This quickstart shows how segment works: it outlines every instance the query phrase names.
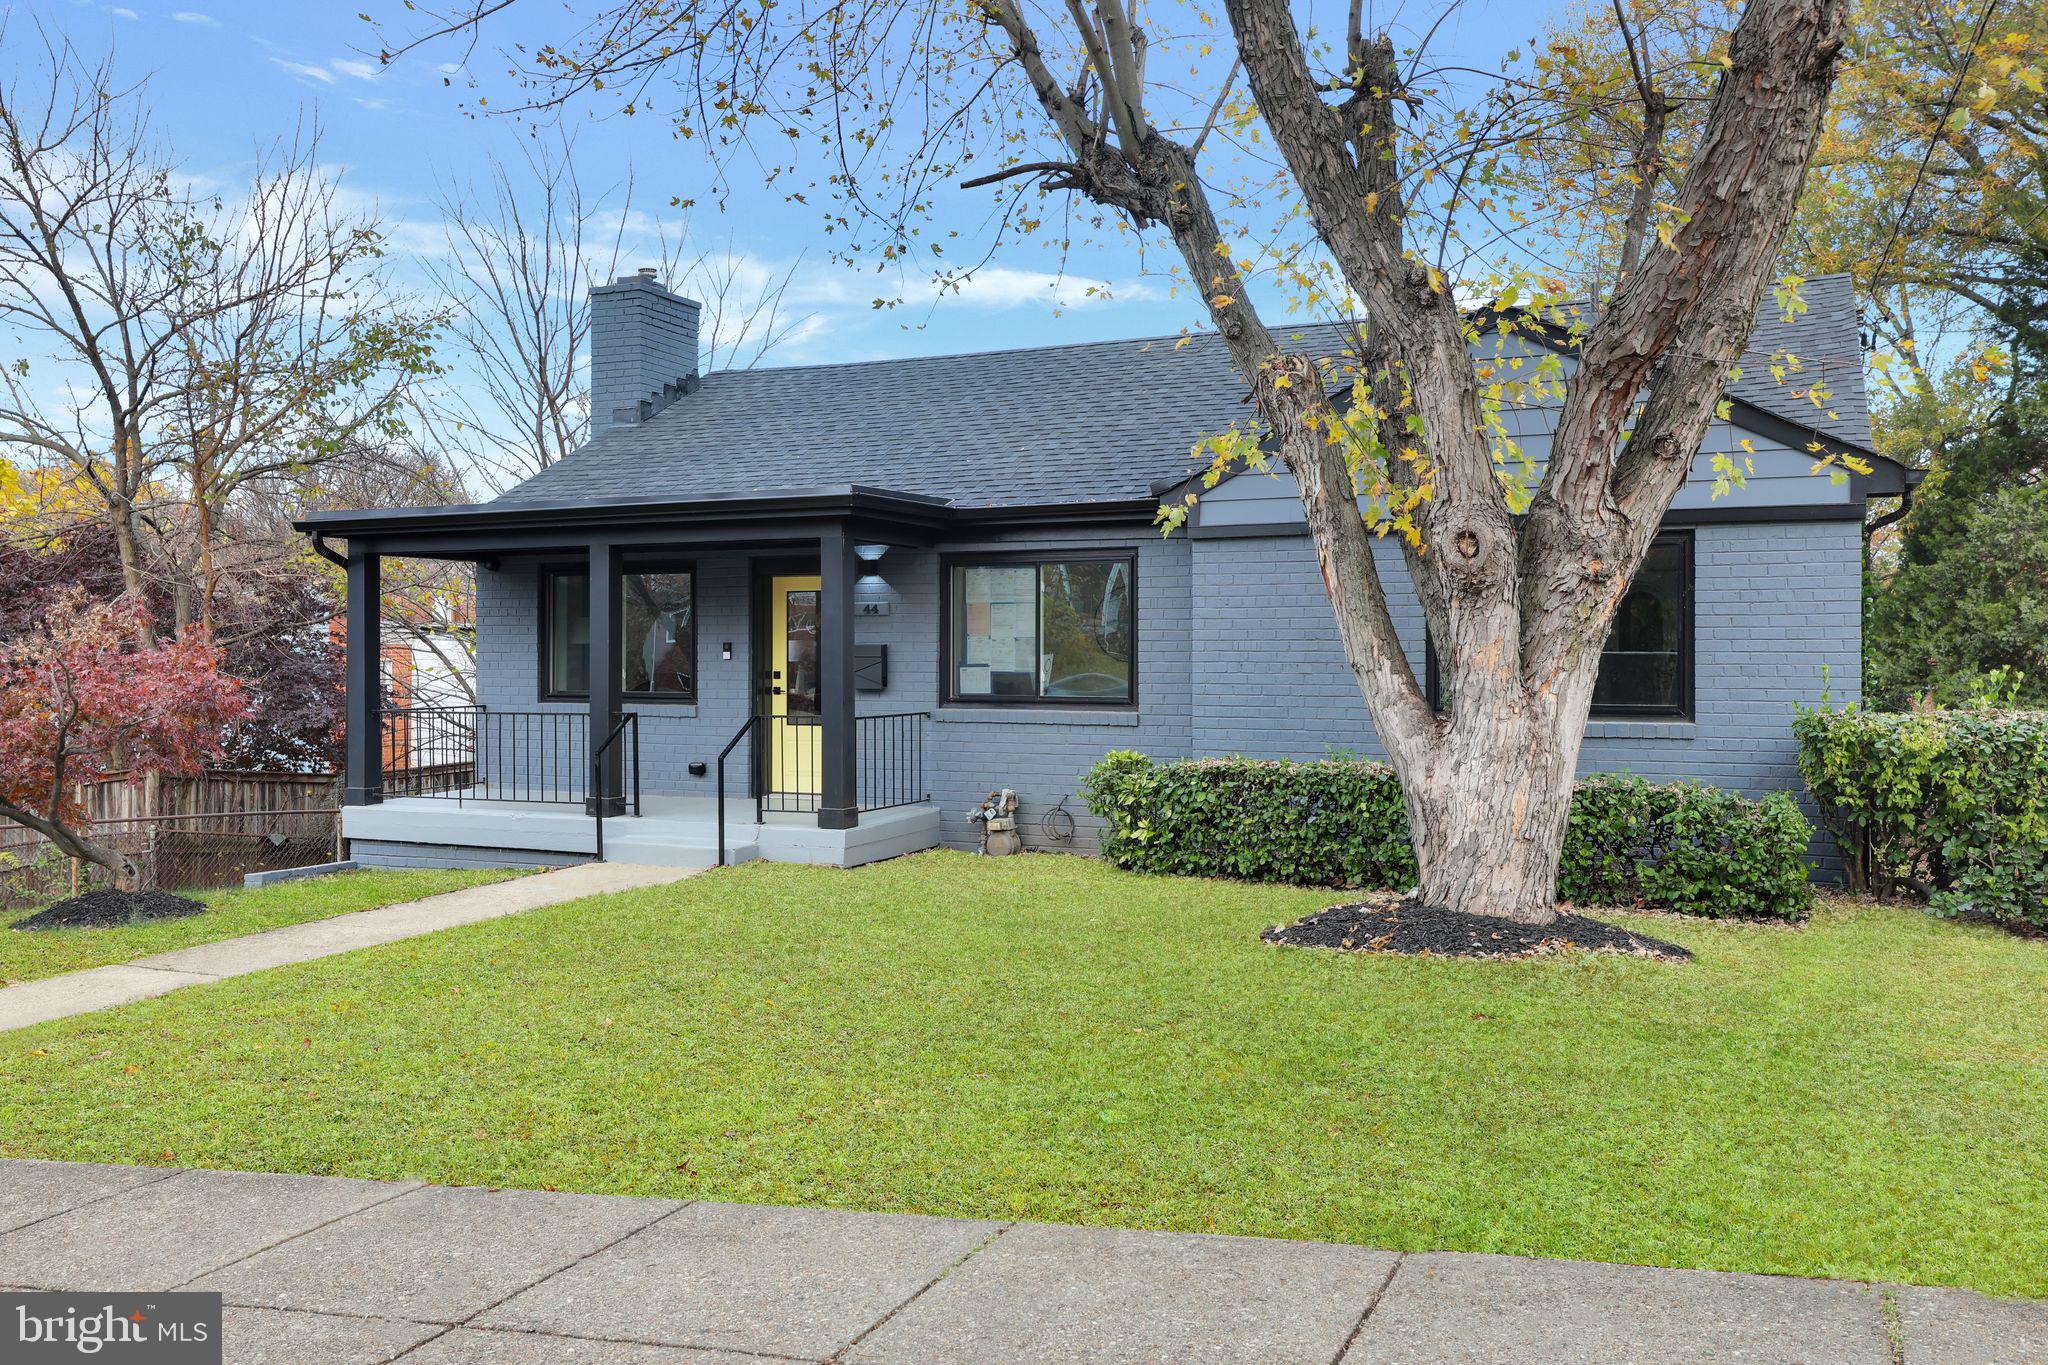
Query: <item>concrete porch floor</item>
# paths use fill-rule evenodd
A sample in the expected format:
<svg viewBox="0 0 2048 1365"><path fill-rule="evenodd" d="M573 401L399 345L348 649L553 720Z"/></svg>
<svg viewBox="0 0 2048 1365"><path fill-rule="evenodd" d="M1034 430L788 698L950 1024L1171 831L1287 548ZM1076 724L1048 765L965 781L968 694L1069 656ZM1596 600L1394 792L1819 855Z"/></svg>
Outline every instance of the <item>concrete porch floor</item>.
<svg viewBox="0 0 2048 1365"><path fill-rule="evenodd" d="M409 848L423 861L449 862L448 850L506 855L498 861L515 861L518 853L544 854L551 860L573 861L595 856L595 821L577 804L447 797L396 797L375 805L344 808L343 837L376 850L366 861L395 866ZM930 802L862 813L854 829L819 829L814 814L766 812L757 824L751 797L726 800L727 863L759 859L848 867L937 846L940 841L940 810ZM647 794L638 815L608 816L604 823L605 859L651 866L702 867L718 863L717 803L714 798Z"/></svg>

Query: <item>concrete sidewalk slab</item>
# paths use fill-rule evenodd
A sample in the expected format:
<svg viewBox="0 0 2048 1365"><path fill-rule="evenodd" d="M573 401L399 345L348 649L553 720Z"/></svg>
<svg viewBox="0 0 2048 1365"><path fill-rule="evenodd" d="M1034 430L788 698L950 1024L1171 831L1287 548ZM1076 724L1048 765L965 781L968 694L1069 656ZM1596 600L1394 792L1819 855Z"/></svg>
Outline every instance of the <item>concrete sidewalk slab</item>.
<svg viewBox="0 0 2048 1365"><path fill-rule="evenodd" d="M349 1179L191 1170L114 1195L0 1237L0 1280L46 1289L91 1290L167 1290L335 1219L397 1196L413 1186Z"/></svg>
<svg viewBox="0 0 2048 1365"><path fill-rule="evenodd" d="M237 1365L384 1365L442 1330L434 1325L255 1308L224 1307L222 1331L225 1359Z"/></svg>
<svg viewBox="0 0 2048 1365"><path fill-rule="evenodd" d="M1907 1362L1911 1365L2009 1365L2048 1358L2048 1303L1999 1301L1964 1291L1448 1253L1396 1254L1352 1246L876 1214L218 1172L184 1172L0 1160L0 1207L31 1221L0 1241L8 1257L0 1282L44 1285L72 1280L97 1255L106 1273L162 1279L271 1235L277 1242L176 1288L224 1293L226 1362L237 1365L739 1365L743 1361L1230 1361L1459 1362ZM126 1247L108 1241L130 1202L139 1212ZM1886 1333L1885 1295L1898 1302L1897 1336Z"/></svg>
<svg viewBox="0 0 2048 1365"><path fill-rule="evenodd" d="M590 896L635 890L675 882L704 869L660 867L608 862L583 864L432 896L415 901L317 920L140 958L131 963L97 968L0 989L0 1032L156 997L177 989L364 948Z"/></svg>
<svg viewBox="0 0 2048 1365"><path fill-rule="evenodd" d="M405 1365L763 1365L763 1356L732 1352L546 1336L497 1330L456 1329L431 1341L404 1358Z"/></svg>
<svg viewBox="0 0 2048 1365"><path fill-rule="evenodd" d="M2036 1303L1994 1300L1968 1291L1903 1286L1895 1291L1899 1306L1904 1365L2024 1365L2028 1362L2048 1361L2048 1306Z"/></svg>
<svg viewBox="0 0 2048 1365"><path fill-rule="evenodd" d="M1890 1364L1877 1289L1867 1285L1792 1278L1466 1254L1432 1253L1406 1256L1342 1365L1390 1365L1421 1360L1453 1359L1478 1365L1573 1365L1578 1362L1743 1362L1747 1365L1813 1365L1817 1362Z"/></svg>
<svg viewBox="0 0 2048 1365"><path fill-rule="evenodd" d="M1360 1247L1263 1239L1041 1225L1012 1228L889 1320L847 1355L850 1362L974 1362L1005 1360L1094 1362L1335 1360L1397 1264L1397 1254Z"/></svg>
<svg viewBox="0 0 2048 1365"><path fill-rule="evenodd" d="M462 1321L682 1207L675 1201L426 1186L184 1285L193 1290L218 1292L235 1304L448 1323Z"/></svg>
<svg viewBox="0 0 2048 1365"><path fill-rule="evenodd" d="M7 1232L120 1193L179 1175L178 1169L24 1160L10 1160L0 1166L0 1233Z"/></svg>
<svg viewBox="0 0 2048 1365"><path fill-rule="evenodd" d="M476 1325L818 1359L841 1350L995 1235L1002 1224L928 1217L698 1203L478 1317Z"/></svg>

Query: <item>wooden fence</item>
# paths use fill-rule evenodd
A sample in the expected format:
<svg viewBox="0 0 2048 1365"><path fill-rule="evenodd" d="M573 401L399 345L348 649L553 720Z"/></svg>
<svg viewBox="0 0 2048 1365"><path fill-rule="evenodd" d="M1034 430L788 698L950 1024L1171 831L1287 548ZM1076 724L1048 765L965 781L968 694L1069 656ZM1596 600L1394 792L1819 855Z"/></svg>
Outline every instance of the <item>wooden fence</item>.
<svg viewBox="0 0 2048 1365"><path fill-rule="evenodd" d="M119 776L81 786L79 796L92 820L92 835L137 859L145 884L183 890L233 884L245 870L303 865L333 857L341 783L335 774L210 769L194 779L151 776L132 784ZM0 912L51 899L67 889L72 871L39 833L0 819Z"/></svg>

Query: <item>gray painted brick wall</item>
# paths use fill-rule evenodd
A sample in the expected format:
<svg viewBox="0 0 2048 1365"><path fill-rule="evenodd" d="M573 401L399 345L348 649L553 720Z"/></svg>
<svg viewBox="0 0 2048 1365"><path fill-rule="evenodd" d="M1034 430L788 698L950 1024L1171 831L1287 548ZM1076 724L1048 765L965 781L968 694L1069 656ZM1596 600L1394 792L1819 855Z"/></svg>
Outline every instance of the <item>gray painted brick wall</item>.
<svg viewBox="0 0 2048 1365"><path fill-rule="evenodd" d="M1658 781L1688 778L1748 793L1782 790L1803 794L1790 727L1795 703L1816 704L1826 691L1838 704L1860 696L1861 539L1857 522L1699 526L1695 535L1695 719L1689 723L1594 718L1582 749L1580 772L1632 772ZM1342 653L1310 543L1305 537L1196 540L1193 561L1196 621L1194 753L1309 758L1340 749L1384 757ZM1396 605L1397 627L1419 665L1424 629L1396 548L1375 546ZM1813 852L1825 867L1832 859L1818 843Z"/></svg>
<svg viewBox="0 0 2048 1365"><path fill-rule="evenodd" d="M890 602L890 614L858 621L857 640L890 646L888 689L857 696L859 713L930 712L923 725L925 776L949 845L973 846L968 807L997 785L1014 787L1023 799L1026 843L1040 845L1037 818L1110 749L1131 748L1161 757L1237 753L1260 757L1318 757L1335 750L1381 755L1339 645L1310 544L1305 538L1167 540L1150 531L1077 528L1013 535L926 550L892 549L858 595ZM1856 698L1859 690L1860 540L1855 523L1700 527L1695 531L1696 719L1690 723L1594 720L1584 747L1582 771L1632 771L1657 780L1687 777L1751 793L1800 787L1790 729L1793 702ZM1134 546L1138 557L1140 694L1135 712L939 706L939 554L952 550L1098 548ZM640 703L643 780L648 791L710 795L712 780L688 777L687 762L711 760L744 720L749 704L746 555L694 555L698 576L700 701L694 706ZM579 704L538 701L538 563L512 562L478 574L479 698L494 709L580 711ZM1423 643L1419 609L1396 587L1396 619L1419 670ZM1098 826L1076 796L1077 849L1092 851ZM1391 586L1403 580L1398 550L1376 546Z"/></svg>

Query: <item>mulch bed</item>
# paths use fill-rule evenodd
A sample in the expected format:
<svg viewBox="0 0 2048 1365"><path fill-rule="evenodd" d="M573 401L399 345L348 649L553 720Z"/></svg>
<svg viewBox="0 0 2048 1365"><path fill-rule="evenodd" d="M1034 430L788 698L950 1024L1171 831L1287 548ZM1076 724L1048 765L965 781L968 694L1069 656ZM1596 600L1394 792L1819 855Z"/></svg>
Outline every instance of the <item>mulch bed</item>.
<svg viewBox="0 0 2048 1365"><path fill-rule="evenodd" d="M130 892L115 890L99 890L60 901L37 913L16 922L13 928L28 930L92 927L119 927L142 921L178 918L199 913L209 908L203 903L163 891Z"/></svg>
<svg viewBox="0 0 2048 1365"><path fill-rule="evenodd" d="M1610 952L1675 961L1691 960L1692 954L1682 947L1574 914L1561 914L1550 924L1539 926L1461 912L1402 898L1333 906L1289 925L1276 926L1260 935L1267 943L1355 952L1376 952L1445 957L1514 958L1568 951Z"/></svg>

